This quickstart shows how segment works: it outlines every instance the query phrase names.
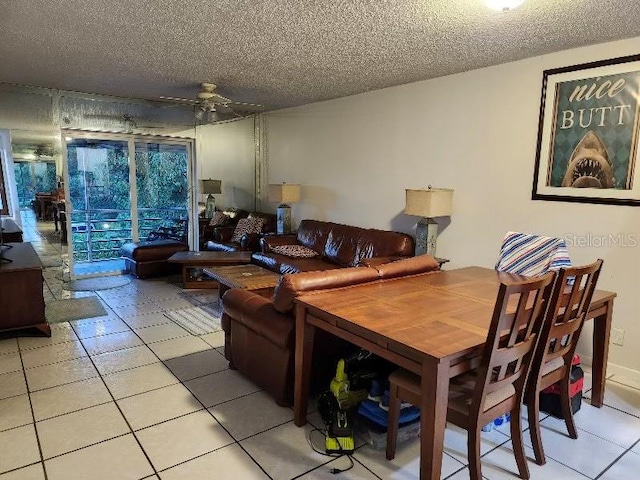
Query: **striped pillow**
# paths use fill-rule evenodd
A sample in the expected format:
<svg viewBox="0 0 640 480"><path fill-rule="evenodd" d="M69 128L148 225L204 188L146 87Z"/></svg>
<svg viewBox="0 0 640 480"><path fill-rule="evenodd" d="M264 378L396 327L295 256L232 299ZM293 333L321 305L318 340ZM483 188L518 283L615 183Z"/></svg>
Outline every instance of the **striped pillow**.
<svg viewBox="0 0 640 480"><path fill-rule="evenodd" d="M544 274L551 270L557 270L563 267L571 267L571 262L564 239L513 232L508 232L505 236L495 268L497 270L527 276L535 276Z"/></svg>

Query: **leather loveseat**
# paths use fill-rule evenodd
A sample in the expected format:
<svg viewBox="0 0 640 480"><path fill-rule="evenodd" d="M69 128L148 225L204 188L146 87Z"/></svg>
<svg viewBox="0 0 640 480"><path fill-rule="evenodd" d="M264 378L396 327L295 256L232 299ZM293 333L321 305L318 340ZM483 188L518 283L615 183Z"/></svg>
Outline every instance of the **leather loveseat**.
<svg viewBox="0 0 640 480"><path fill-rule="evenodd" d="M397 232L363 228L317 220L301 220L296 234L263 236L260 241L260 251L253 253L252 262L262 267L281 274L333 269L366 265L369 259L375 259L373 263L382 263L412 256L415 248L414 239L409 235ZM315 252L315 256L311 257L291 256L297 254L296 249L287 255L276 252L284 246L294 246L303 250L305 255Z"/></svg>
<svg viewBox="0 0 640 480"><path fill-rule="evenodd" d="M293 389L295 346L295 299L300 295L322 290L336 289L369 282L387 282L402 276L421 274L439 270L439 263L428 254L370 267L353 267L282 275L271 300L253 292L242 289L231 289L225 293L222 299L223 308L222 327L225 333L225 356L233 367L273 396L279 405L289 405L292 399ZM317 328L314 345L313 364L314 377L323 383L325 389L331 374L324 376L321 372L335 372L336 361L345 351L345 342Z"/></svg>
<svg viewBox="0 0 640 480"><path fill-rule="evenodd" d="M224 220L219 224L211 225L212 219L206 219L206 223L202 222L200 224L200 231L199 233L201 250L204 250L207 242L221 237L223 229L230 229L233 233L233 229L240 219L245 218L249 215L248 211L242 209L232 208L228 208L219 212L224 214Z"/></svg>
<svg viewBox="0 0 640 480"><path fill-rule="evenodd" d="M250 212L246 218L263 218L262 233L247 233L242 235L238 242L232 240L237 225L233 226L216 227L211 233L211 240L207 241L205 245L206 250L213 251L224 251L228 252L243 251L256 251L259 247L259 242L262 234L276 231L276 218L275 214L259 212Z"/></svg>

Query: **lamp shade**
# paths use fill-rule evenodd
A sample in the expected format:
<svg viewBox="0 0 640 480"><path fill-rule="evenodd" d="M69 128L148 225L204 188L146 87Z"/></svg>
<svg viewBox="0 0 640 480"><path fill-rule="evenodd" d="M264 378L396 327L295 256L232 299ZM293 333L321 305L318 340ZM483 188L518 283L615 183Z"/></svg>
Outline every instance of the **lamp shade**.
<svg viewBox="0 0 640 480"><path fill-rule="evenodd" d="M201 194L221 194L221 180L216 180L208 179L206 180L199 180L199 190Z"/></svg>
<svg viewBox="0 0 640 480"><path fill-rule="evenodd" d="M417 190L411 189L406 189L406 204L404 213L408 215L412 215L429 218L433 217L448 216L452 214L453 208L453 189L430 188Z"/></svg>
<svg viewBox="0 0 640 480"><path fill-rule="evenodd" d="M268 193L269 201L282 203L285 204L290 203L294 203L300 200L300 185L296 184L270 184Z"/></svg>

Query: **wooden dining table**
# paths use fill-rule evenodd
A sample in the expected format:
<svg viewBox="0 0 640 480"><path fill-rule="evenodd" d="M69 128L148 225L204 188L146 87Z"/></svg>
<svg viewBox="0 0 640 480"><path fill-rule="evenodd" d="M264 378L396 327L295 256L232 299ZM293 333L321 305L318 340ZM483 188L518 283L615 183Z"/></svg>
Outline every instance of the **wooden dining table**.
<svg viewBox="0 0 640 480"><path fill-rule="evenodd" d="M477 367L487 335L500 282L522 278L518 276L480 267L468 267L400 278L300 296L296 301L296 334L294 412L295 424L302 427L306 422L314 333L315 327L327 331L419 375L422 389L421 418L420 479L440 479L448 401L449 379ZM596 289L587 317L594 320L592 373L593 377L592 404L600 408L603 402L610 330L615 293Z"/></svg>

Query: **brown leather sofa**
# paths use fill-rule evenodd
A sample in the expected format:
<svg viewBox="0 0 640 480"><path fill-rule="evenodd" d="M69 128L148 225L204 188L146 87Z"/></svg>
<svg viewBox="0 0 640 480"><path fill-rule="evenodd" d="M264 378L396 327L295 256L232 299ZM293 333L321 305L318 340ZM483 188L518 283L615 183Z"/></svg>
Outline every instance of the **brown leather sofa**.
<svg viewBox="0 0 640 480"><path fill-rule="evenodd" d="M207 242L211 241L220 236L217 232L220 229L235 227L235 226L240 219L245 218L249 215L248 211L242 209L232 208L227 208L221 212L227 216L226 222L222 225L213 226L208 223L201 223L200 228L199 237L201 250L204 250ZM208 219L209 223L212 219Z"/></svg>
<svg viewBox="0 0 640 480"><path fill-rule="evenodd" d="M276 228L276 214L260 212L250 212L246 218L255 218L259 217L264 219L264 223L262 229L262 233L258 234L247 234L243 235L239 242L232 242L231 239L235 230L235 225L222 227L217 227L213 229L211 240L207 241L205 245L206 250L215 251L225 251L229 252L242 251L254 251L258 249L261 236L266 233L275 232Z"/></svg>
<svg viewBox="0 0 640 480"><path fill-rule="evenodd" d="M125 262L126 271L138 278L146 278L177 273L181 266L177 264L168 263L167 259L177 252L189 250L188 246L184 243L175 240L167 239L160 239L156 240L126 243L121 248L120 253Z"/></svg>
<svg viewBox="0 0 640 480"><path fill-rule="evenodd" d="M231 366L271 394L279 405L289 405L292 401L295 349L295 299L300 295L316 291L343 288L369 282L388 282L397 277L420 274L439 270L439 263L427 254L371 267L355 267L282 275L271 300L243 289L230 289L222 298L223 307L222 326L225 333L225 355ZM344 352L344 342L317 328L314 345L313 366L314 377L327 387L330 376L322 375L321 371L335 372L336 361Z"/></svg>
<svg viewBox="0 0 640 480"><path fill-rule="evenodd" d="M373 229L369 229L317 220L302 220L296 234L284 235L265 235L260 240L261 251L255 252L252 257L252 263L281 274L333 269L366 265L369 259L376 259L378 263L388 262L414 255L415 246L413 237L403 233ZM275 253L272 248L283 245L301 245L314 251L319 255L313 258L297 258Z"/></svg>

